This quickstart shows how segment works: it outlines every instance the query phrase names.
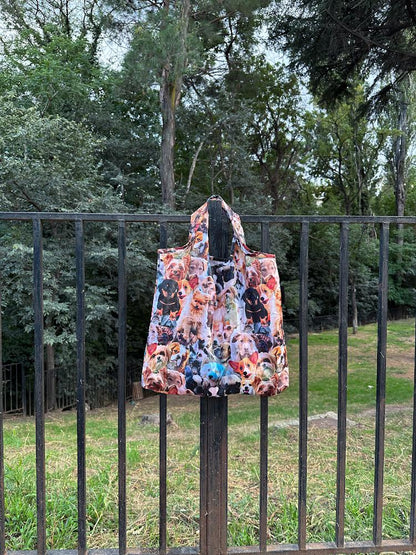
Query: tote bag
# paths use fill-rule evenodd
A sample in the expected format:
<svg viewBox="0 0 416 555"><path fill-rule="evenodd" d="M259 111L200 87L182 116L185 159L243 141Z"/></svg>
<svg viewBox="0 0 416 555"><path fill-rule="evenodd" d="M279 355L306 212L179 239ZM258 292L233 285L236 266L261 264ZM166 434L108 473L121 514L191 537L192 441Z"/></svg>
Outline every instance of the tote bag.
<svg viewBox="0 0 416 555"><path fill-rule="evenodd" d="M282 310L279 277L274 255L251 250L246 245L239 216L219 197L210 197L219 200L232 225L233 237L229 260L214 260L209 254L208 224L208 201L191 216L189 240L183 247L158 249L157 276L150 324L142 372L142 387L161 393L183 395L218 396L233 394L272 396L288 388L289 379L285 340L282 325Z"/></svg>

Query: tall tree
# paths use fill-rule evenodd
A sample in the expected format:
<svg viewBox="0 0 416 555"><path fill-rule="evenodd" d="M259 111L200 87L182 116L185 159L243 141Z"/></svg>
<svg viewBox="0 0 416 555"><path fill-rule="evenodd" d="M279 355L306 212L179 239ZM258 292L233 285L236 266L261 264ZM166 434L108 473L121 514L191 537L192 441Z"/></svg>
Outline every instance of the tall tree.
<svg viewBox="0 0 416 555"><path fill-rule="evenodd" d="M224 74L231 76L237 60L255 47L257 40L255 35L262 21L258 10L269 4L271 0L264 0L260 3L252 0L237 3L233 0L228 0L221 3L209 1L191 3L187 0L163 1L140 0L133 4L137 19L130 48L124 63L125 72L130 75L140 76L142 83L147 83L147 91L158 90L161 121L160 177L162 198L165 204L171 208L175 205L176 170L174 156L177 149L177 123L185 95L187 107L198 99L200 106L209 105L204 96L209 88L218 90L219 79L224 84ZM216 125L209 117L210 113L208 108L208 128Z"/></svg>
<svg viewBox="0 0 416 555"><path fill-rule="evenodd" d="M378 176L378 161L379 153L386 138L386 130L378 128L375 120L370 120L360 112L360 108L365 98L365 91L364 86L356 83L354 96L347 100L338 102L334 108L316 112L310 116L310 135L309 142L311 159L310 163L312 174L322 186L321 193L323 202L328 204L330 210L350 215L369 214L372 201L375 195Z"/></svg>
<svg viewBox="0 0 416 555"><path fill-rule="evenodd" d="M381 0L356 2L355 0L295 0L291 2L276 2L277 9L272 20L272 36L290 55L293 66L307 68L312 90L327 101L332 101L353 88L357 71L363 78L371 70L373 79L379 81L387 75L392 76L392 81L382 89L385 94L393 84L416 69L416 4L411 0Z"/></svg>

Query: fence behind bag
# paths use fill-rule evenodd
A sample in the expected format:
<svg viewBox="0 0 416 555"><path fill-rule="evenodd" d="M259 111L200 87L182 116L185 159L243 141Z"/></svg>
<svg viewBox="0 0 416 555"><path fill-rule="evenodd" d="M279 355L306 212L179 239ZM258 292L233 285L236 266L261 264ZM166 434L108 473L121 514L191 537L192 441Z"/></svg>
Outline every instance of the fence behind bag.
<svg viewBox="0 0 416 555"><path fill-rule="evenodd" d="M416 551L416 412L413 418L413 450L410 497L411 507L408 539L382 540L382 524L385 417L389 224L416 224L416 217L394 217L242 216L242 222L261 224L262 250L269 251L269 225L279 223L301 225L299 275L300 280L299 303L300 362L299 398L298 542L293 545L267 545L268 449L268 398L262 398L260 408L260 470L259 545L228 549L229 553L251 555L262 553L290 554L359 553L390 551ZM86 553L86 471L85 404L86 394L85 375L84 226L93 221L118 222L118 446L119 529L118 554L127 553L126 526L126 371L126 320L127 306L126 283L126 222L158 222L161 227L161 246L165 246L167 223L188 222L190 217L151 214L145 215L102 214L0 213L2 221L33 221L33 254L35 377L37 521L37 550L41 555L46 551L45 408L43 342L43 308L42 227L43 221L54 220L73 222L75 229L77 307L77 398L78 476L78 553ZM340 226L338 398L336 518L333 543L309 544L306 539L307 523L308 425L308 254L310 224L334 224ZM380 226L377 368L376 439L374 454L374 513L372 541L345 542L345 499L347 367L348 253L349 226L356 223ZM224 448L227 443L226 404L216 408L210 401L224 403L226 399L208 399L202 401L208 404L201 413L201 505L200 548L170 549L169 553L197 553L213 555L227 553L225 534L215 532L227 528L227 496L218 496L216 510L209 513L206 496L209 489L227 482ZM160 553L167 553L167 428L166 424L168 397L160 395L159 537ZM7 521L4 503L4 443L3 439L4 385L0 379L0 554L4 553ZM208 435L222 441L207 442Z"/></svg>

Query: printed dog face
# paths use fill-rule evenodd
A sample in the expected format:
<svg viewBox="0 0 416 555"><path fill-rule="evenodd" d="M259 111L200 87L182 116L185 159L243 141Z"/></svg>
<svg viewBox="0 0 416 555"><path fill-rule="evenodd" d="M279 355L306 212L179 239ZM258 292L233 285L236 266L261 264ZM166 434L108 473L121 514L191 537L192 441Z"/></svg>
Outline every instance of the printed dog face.
<svg viewBox="0 0 416 555"><path fill-rule="evenodd" d="M235 328L231 325L232 324L227 323L224 325L223 332L223 339L228 343L229 343L231 336Z"/></svg>
<svg viewBox="0 0 416 555"><path fill-rule="evenodd" d="M271 379L267 381L262 381L257 375L253 381L253 388L255 392L259 395L264 396L270 396L275 395L278 389L278 385L277 380L275 374Z"/></svg>
<svg viewBox="0 0 416 555"><path fill-rule="evenodd" d="M240 394L251 395L253 395L255 391L254 390L252 382L250 378L247 378L243 377L241 381L240 388Z"/></svg>
<svg viewBox="0 0 416 555"><path fill-rule="evenodd" d="M260 259L260 270L261 276L264 281L269 276L271 276L276 277L277 273L277 269L275 260L272 258L264 258Z"/></svg>
<svg viewBox="0 0 416 555"><path fill-rule="evenodd" d="M178 297L178 284L175 280L171 279L165 279L158 285L159 296L157 306L158 311L164 315L169 314L175 315L179 311L180 305Z"/></svg>
<svg viewBox="0 0 416 555"><path fill-rule="evenodd" d="M256 375L262 380L269 380L274 374L276 370L276 360L273 354L265 352L262 353L259 353L257 362L256 367Z"/></svg>
<svg viewBox="0 0 416 555"><path fill-rule="evenodd" d="M261 303L263 304L268 312L270 312L270 304L269 302L272 296L273 292L266 284L261 284L255 289L257 289Z"/></svg>
<svg viewBox="0 0 416 555"><path fill-rule="evenodd" d="M188 295L192 292L192 289L190 285L188 280L184 279L183 279L178 282L178 295L181 306L183 306L183 304Z"/></svg>
<svg viewBox="0 0 416 555"><path fill-rule="evenodd" d="M207 261L201 258L192 258L189 267L189 275L195 275L199 276L203 274L206 270L207 266Z"/></svg>
<svg viewBox="0 0 416 555"><path fill-rule="evenodd" d="M257 351L255 342L253 338L250 334L246 333L237 333L231 337L231 341L232 355L236 360L240 360L246 357L250 357L253 353Z"/></svg>
<svg viewBox="0 0 416 555"><path fill-rule="evenodd" d="M209 296L202 292L195 289L190 303L189 312L192 317L201 318L207 306L210 299Z"/></svg>
<svg viewBox="0 0 416 555"><path fill-rule="evenodd" d="M171 279L165 279L159 284L158 289L162 296L167 300L169 300L173 298L178 292L178 284L175 280Z"/></svg>
<svg viewBox="0 0 416 555"><path fill-rule="evenodd" d="M278 368L285 365L286 361L286 354L285 349L283 345L278 345L272 349L272 353L275 357L276 359L276 363Z"/></svg>
<svg viewBox="0 0 416 555"><path fill-rule="evenodd" d="M240 361L229 361L229 364L234 371L240 375L245 378L249 378L255 375L256 371L256 365L258 357L258 353L256 352L249 357L244 358Z"/></svg>
<svg viewBox="0 0 416 555"><path fill-rule="evenodd" d="M148 345L147 349L148 353L148 360L147 364L153 373L159 373L163 367L166 367L170 357L170 348L165 345L158 345L153 349L153 345Z"/></svg>
<svg viewBox="0 0 416 555"><path fill-rule="evenodd" d="M259 285L260 285L260 276L255 267L253 265L249 267L248 267L246 271L246 278L248 287L255 287Z"/></svg>
<svg viewBox="0 0 416 555"><path fill-rule="evenodd" d="M224 363L228 361L230 357L230 347L229 343L221 343L214 347L214 353L216 358L220 361Z"/></svg>
<svg viewBox="0 0 416 555"><path fill-rule="evenodd" d="M216 289L214 280L211 276L207 276L207 277L203 279L200 286L202 291L210 297L210 300L215 300L216 293Z"/></svg>
<svg viewBox="0 0 416 555"><path fill-rule="evenodd" d="M172 387L170 386L175 386L178 390L183 387L185 386L185 375L179 372L180 371L174 371L172 370L167 372L167 380L168 388Z"/></svg>
<svg viewBox="0 0 416 555"><path fill-rule="evenodd" d="M166 264L165 274L165 278L174 280L178 282L185 278L186 272L186 264L184 259L172 259Z"/></svg>
<svg viewBox="0 0 416 555"><path fill-rule="evenodd" d="M167 374L166 367L160 372L156 373L152 372L148 366L145 366L143 370L143 375L142 373L144 387L151 389L157 392L165 391L166 387Z"/></svg>
<svg viewBox="0 0 416 555"><path fill-rule="evenodd" d="M289 375L287 369L285 369L278 375L277 380L277 392L281 392L289 386Z"/></svg>

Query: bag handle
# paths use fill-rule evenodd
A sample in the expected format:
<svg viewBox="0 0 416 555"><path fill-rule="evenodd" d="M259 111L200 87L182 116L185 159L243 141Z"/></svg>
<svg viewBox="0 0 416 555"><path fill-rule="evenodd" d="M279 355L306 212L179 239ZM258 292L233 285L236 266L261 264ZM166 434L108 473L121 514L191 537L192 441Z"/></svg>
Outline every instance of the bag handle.
<svg viewBox="0 0 416 555"><path fill-rule="evenodd" d="M209 242L208 236L209 224L208 202L211 200L221 201L221 205L228 217L233 229L233 242L236 242L244 252L248 252L249 250L245 243L245 238L239 215L233 211L225 201L218 195L213 195L195 212L191 216L189 235L189 243L194 251L196 246L200 257L204 258L208 258Z"/></svg>

